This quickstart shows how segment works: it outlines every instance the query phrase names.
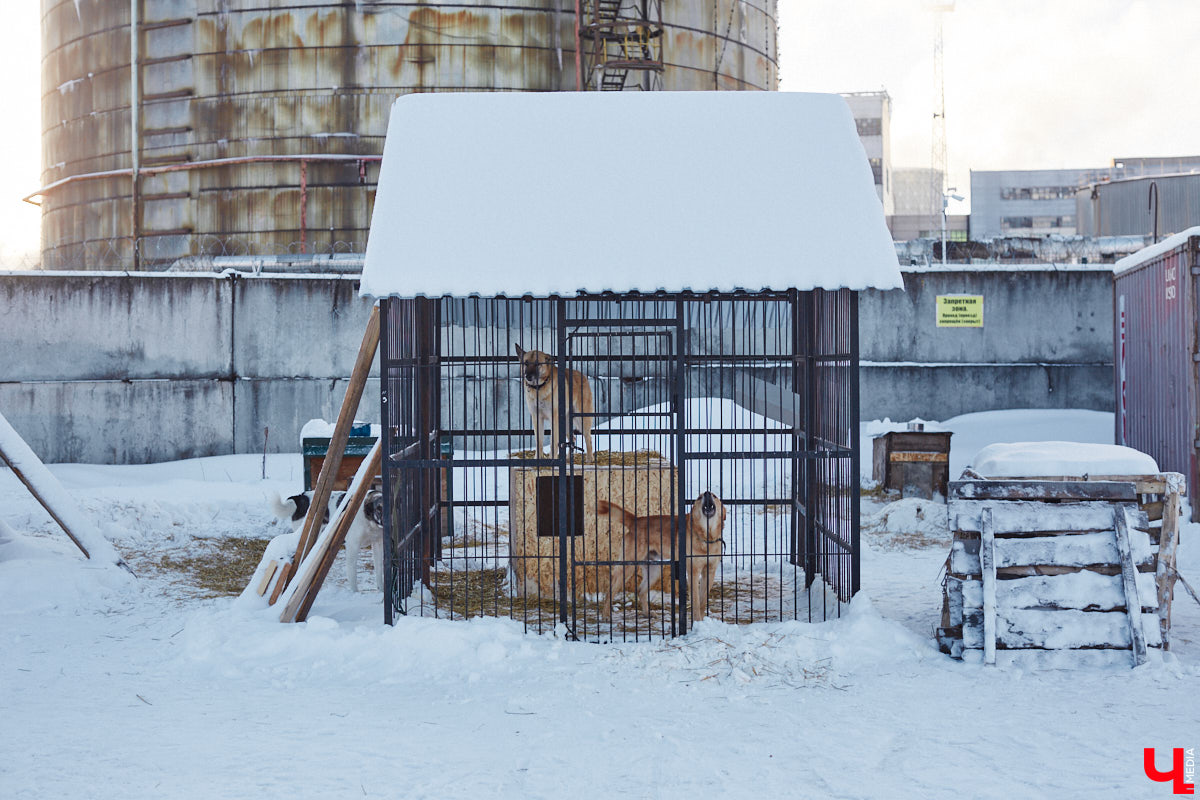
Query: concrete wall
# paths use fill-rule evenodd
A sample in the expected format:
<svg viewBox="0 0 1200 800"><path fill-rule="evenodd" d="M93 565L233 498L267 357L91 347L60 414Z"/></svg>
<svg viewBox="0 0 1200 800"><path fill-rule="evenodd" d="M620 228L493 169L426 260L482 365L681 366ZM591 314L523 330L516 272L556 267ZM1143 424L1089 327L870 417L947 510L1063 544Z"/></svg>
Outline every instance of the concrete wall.
<svg viewBox="0 0 1200 800"><path fill-rule="evenodd" d="M870 419L889 417L895 420L914 418L943 419L967 412L1009 408L1078 408L1112 411L1112 273L1104 267L1022 267L1018 270L950 267L904 273L905 291L865 292L860 298L861 418ZM982 328L937 328L936 323L936 296L952 294L983 295L985 320Z"/></svg>
<svg viewBox="0 0 1200 800"><path fill-rule="evenodd" d="M262 452L264 428L270 428L269 451L296 452L300 427L311 417L336 418L371 305L358 298L355 276L267 276L195 274L191 273L0 273L0 411L48 462L139 463L216 454ZM1112 408L1111 273L1102 269L1070 268L1009 271L974 268L905 273L905 292L866 292L861 297L862 418L943 419L965 412L1002 408ZM983 294L985 317L983 329L938 329L934 321L937 294ZM379 380L371 378L358 418L379 420ZM520 397L512 380L504 402L523 423ZM611 387L611 391L656 393L651 386L624 387ZM602 390L597 407L616 400Z"/></svg>
<svg viewBox="0 0 1200 800"><path fill-rule="evenodd" d="M262 452L264 428L269 428L269 451L297 452L299 428L311 417L335 418L345 392L347 378L361 341L371 304L357 297L358 281L353 277L299 277L191 274L30 272L0 274L0 341L0 410L43 459L51 462L136 463L219 454ZM368 385L358 417L378 420L379 396L377 376Z"/></svg>

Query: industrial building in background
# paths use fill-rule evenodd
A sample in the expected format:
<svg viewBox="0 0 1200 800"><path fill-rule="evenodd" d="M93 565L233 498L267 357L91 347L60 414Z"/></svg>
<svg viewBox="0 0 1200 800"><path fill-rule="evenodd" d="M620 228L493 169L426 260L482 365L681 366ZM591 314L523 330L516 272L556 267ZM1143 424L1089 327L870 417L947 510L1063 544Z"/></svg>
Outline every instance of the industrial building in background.
<svg viewBox="0 0 1200 800"><path fill-rule="evenodd" d="M402 93L438 91L685 90L777 90L776 0L580 0L526 0L457 2L255 3L243 0L43 0L43 187L27 199L42 206L42 268L210 268L239 255L262 265L275 259L288 270L359 268L370 219L378 167L390 106ZM580 187L580 214L586 210L586 187ZM637 165L643 154L630 153L630 164Z"/></svg>
<svg viewBox="0 0 1200 800"><path fill-rule="evenodd" d="M921 238L938 238L941 234L942 208L930 187L944 182L940 171L927 167L902 168L893 166L891 155L891 121L892 99L885 89L881 91L842 93L853 115L858 134L874 176L877 194L883 206L889 228L895 241L905 241ZM951 241L966 241L968 228L966 215L948 215L947 220L947 239Z"/></svg>
<svg viewBox="0 0 1200 800"><path fill-rule="evenodd" d="M929 187L943 183L942 176L933 168L919 167L915 168L896 168L892 170L893 184L894 214L887 219L895 241L906 241L922 238L936 239L941 235L941 206L936 196ZM968 214L949 214L946 218L947 227L946 232L947 240L953 242L967 241L968 237Z"/></svg>
<svg viewBox="0 0 1200 800"><path fill-rule="evenodd" d="M970 239L977 240L1005 237L1154 235L1156 218L1160 236L1200 224L1200 156L1179 157L1113 159L1112 166L1086 169L971 171L971 192Z"/></svg>
<svg viewBox="0 0 1200 800"><path fill-rule="evenodd" d="M859 138L864 148L873 173L877 193L883 206L885 215L891 216L894 212L890 136L891 99L886 91L842 93L854 118Z"/></svg>
<svg viewBox="0 0 1200 800"><path fill-rule="evenodd" d="M1200 225L1200 164L1194 173L1122 178L1082 187L1075 194L1077 227L1080 234L1087 236L1111 236L1148 234L1155 240Z"/></svg>
<svg viewBox="0 0 1200 800"><path fill-rule="evenodd" d="M971 204L970 232L972 240L1005 237L1058 235L1071 236L1076 234L1075 192L1079 187L1107 178L1110 174L1107 168L1093 169L1071 169L984 171L970 170L970 200Z"/></svg>

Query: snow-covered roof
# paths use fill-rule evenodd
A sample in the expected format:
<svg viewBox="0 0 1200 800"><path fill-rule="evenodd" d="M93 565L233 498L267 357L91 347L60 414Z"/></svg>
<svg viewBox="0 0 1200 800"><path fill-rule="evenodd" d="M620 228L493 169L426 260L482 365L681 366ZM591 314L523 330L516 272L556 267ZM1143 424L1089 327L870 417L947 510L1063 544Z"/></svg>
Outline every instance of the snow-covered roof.
<svg viewBox="0 0 1200 800"><path fill-rule="evenodd" d="M1136 268L1145 263L1181 245L1191 237L1200 237L1200 226L1196 226L1173 235L1151 246L1142 249L1117 261L1113 266L1114 274L1118 275Z"/></svg>
<svg viewBox="0 0 1200 800"><path fill-rule="evenodd" d="M867 159L845 101L837 95L761 92L434 93L402 96L392 108L360 289L367 296L571 294L580 291L728 290L902 287L897 260Z"/></svg>

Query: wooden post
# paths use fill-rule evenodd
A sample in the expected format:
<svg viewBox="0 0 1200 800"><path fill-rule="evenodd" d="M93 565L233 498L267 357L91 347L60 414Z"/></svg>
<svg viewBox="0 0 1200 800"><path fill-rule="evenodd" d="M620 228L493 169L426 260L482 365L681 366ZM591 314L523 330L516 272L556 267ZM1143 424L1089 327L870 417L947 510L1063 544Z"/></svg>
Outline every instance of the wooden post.
<svg viewBox="0 0 1200 800"><path fill-rule="evenodd" d="M981 536L980 561L983 590L983 629L984 663L994 665L996 661L997 622L996 617L996 574L994 550L994 536L992 512L991 508L984 508L981 513Z"/></svg>
<svg viewBox="0 0 1200 800"><path fill-rule="evenodd" d="M300 564L313 545L328 507L328 503L354 420L379 341L379 306L375 305L372 310L335 427L313 494L293 563Z"/></svg>
<svg viewBox="0 0 1200 800"><path fill-rule="evenodd" d="M1131 647L1135 667L1147 662L1146 640L1142 624L1142 606L1136 584L1136 568L1132 558L1126 510L1124 506L1117 506L1114 510L1115 531L1117 548L1121 563L1121 574L1131 635Z"/></svg>
<svg viewBox="0 0 1200 800"><path fill-rule="evenodd" d="M1181 516L1181 486L1175 481L1168 481L1167 489L1163 496L1164 504L1160 533L1156 578L1159 622L1164 649L1169 649L1169 632L1171 624L1171 607L1176 579L1176 554L1179 538L1179 524Z"/></svg>
<svg viewBox="0 0 1200 800"><path fill-rule="evenodd" d="M367 458L362 463L341 506L338 513L296 570L297 578L284 605L280 618L281 622L304 621L355 518L372 484L372 479L380 467L383 437L379 437Z"/></svg>

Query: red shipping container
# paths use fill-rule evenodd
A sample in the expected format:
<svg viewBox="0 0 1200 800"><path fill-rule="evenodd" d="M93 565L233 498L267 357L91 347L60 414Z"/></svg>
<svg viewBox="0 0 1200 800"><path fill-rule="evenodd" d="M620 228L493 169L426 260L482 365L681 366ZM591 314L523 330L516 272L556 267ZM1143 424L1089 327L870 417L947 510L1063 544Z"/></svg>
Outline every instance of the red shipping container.
<svg viewBox="0 0 1200 800"><path fill-rule="evenodd" d="M1200 443L1200 383L1198 379L1198 292L1200 288L1200 227L1194 227L1123 259L1114 266L1114 359L1116 402L1115 442L1146 452L1156 460L1160 470L1179 472L1186 475L1194 520L1200 520L1200 505L1193 495L1199 483L1197 472L1197 448Z"/></svg>

